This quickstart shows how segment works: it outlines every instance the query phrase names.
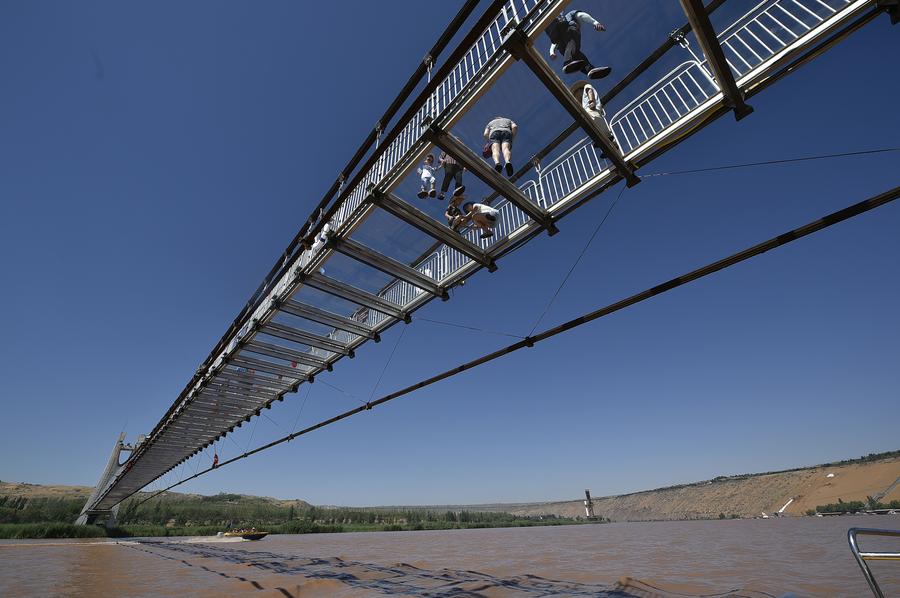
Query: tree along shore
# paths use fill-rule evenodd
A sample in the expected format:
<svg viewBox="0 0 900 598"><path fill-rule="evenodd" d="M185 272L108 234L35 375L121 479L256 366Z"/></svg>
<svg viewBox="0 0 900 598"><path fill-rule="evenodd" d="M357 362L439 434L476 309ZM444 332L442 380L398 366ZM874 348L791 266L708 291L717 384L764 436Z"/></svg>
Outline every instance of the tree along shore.
<svg viewBox="0 0 900 598"><path fill-rule="evenodd" d="M0 496L0 539L52 538L195 536L211 535L233 528L256 528L276 534L329 533L371 531L404 531L559 525L600 522L553 516L517 516L502 512L407 510L390 510L314 507L302 501L286 501L224 493L213 496L166 495L139 505L140 498L125 502L119 512L118 527L110 529L99 526L77 526L72 523L85 502L80 498L33 498Z"/></svg>

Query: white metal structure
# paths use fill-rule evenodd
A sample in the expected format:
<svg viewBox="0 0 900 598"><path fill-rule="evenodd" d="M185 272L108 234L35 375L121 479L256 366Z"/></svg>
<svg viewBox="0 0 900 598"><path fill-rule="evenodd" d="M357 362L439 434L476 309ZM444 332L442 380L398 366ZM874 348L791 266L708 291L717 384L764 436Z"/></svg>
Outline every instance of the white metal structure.
<svg viewBox="0 0 900 598"><path fill-rule="evenodd" d="M622 154L606 160L594 148L591 136L579 140L516 188L499 176L484 181L505 197L494 205L502 214L493 238L482 239L471 229L458 240L434 221L391 194L433 147L434 131L449 131L516 59L507 43L517 30L533 41L567 4L567 0L509 0L464 56L440 82L393 139L379 147L372 167L357 174L329 211L327 221L318 220L316 242L295 256L240 328L209 363L127 461L103 479L85 512L99 516L266 408L338 361L397 322L410 320L410 314L435 297L446 297L446 290L546 230L553 230L553 222L622 178L621 166L642 165L725 110L727 102L710 66L685 42L672 50L685 54L679 65L638 94L609 120ZM747 95L828 36L841 32L850 22L874 11L877 0L764 0L751 9L716 36L740 91ZM386 210L437 240L436 249L413 263L406 263L372 249L352 237L373 212ZM368 290L330 276L329 262L339 253L391 277L378 290ZM340 303L317 304L299 296L302 289L330 296Z"/></svg>

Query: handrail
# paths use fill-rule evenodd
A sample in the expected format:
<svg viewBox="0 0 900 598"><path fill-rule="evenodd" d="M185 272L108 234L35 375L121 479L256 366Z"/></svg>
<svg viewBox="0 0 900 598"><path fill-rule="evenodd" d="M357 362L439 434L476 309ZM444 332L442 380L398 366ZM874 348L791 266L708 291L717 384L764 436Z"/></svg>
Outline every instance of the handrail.
<svg viewBox="0 0 900 598"><path fill-rule="evenodd" d="M883 560L900 562L900 552L861 551L858 544L857 536L882 536L900 538L900 530L895 530L864 528L855 528L848 529L848 541L851 551L859 566L871 590L876 598L884 598L884 595L866 561Z"/></svg>

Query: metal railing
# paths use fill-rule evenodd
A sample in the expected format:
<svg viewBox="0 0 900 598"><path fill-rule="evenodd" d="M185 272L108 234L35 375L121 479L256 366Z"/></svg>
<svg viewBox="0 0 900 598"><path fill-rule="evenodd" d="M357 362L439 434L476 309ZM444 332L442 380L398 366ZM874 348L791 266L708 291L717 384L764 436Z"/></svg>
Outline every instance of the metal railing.
<svg viewBox="0 0 900 598"><path fill-rule="evenodd" d="M871 529L867 528L850 528L848 532L848 541L851 551L859 566L871 590L876 598L884 598L884 594L874 577L867 561L893 561L900 562L900 551L889 552L861 551L859 547L857 537L861 535L900 538L900 530Z"/></svg>
<svg viewBox="0 0 900 598"><path fill-rule="evenodd" d="M693 59L678 65L647 90L633 100L611 118L611 129L624 153L628 154L652 139L685 116L689 114L719 92L719 88L706 69Z"/></svg>
<svg viewBox="0 0 900 598"><path fill-rule="evenodd" d="M737 78L744 76L816 26L849 4L852 0L766 0L759 3L750 11L726 29L718 36L727 60L733 72Z"/></svg>
<svg viewBox="0 0 900 598"><path fill-rule="evenodd" d="M610 120L610 128L624 154L630 154L683 120L718 94L720 89L703 62L693 58L676 66L616 113ZM719 38L737 76L746 75L811 29L849 4L851 0L765 0L755 6L720 34ZM611 166L594 147L590 137L584 137L540 171L537 180L530 180L520 187L527 197L545 209L549 209L593 185L601 175L610 173ZM494 244L528 226L531 219L509 202L501 199L495 206L501 213L494 237L480 240L475 230L465 231L465 236L477 246L489 251ZM416 267L441 281L457 275L465 268L474 266L470 259L450 247L442 246ZM421 294L406 288L411 286L403 281L398 281L388 287L382 297L392 301L414 300ZM388 317L376 312L369 324L376 325ZM773 38L759 48L754 48L762 34ZM686 43L681 47L694 56Z"/></svg>

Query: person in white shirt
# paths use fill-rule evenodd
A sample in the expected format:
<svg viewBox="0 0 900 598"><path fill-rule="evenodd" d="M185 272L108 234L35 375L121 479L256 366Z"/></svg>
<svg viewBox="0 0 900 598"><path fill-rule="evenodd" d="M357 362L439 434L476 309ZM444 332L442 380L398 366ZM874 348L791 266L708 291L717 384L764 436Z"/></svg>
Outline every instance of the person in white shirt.
<svg viewBox="0 0 900 598"><path fill-rule="evenodd" d="M463 219L471 222L482 231L480 238L491 238L494 234L493 229L497 226L500 216L499 211L486 204L468 202L463 205Z"/></svg>
<svg viewBox="0 0 900 598"><path fill-rule="evenodd" d="M434 160L434 156L429 154L425 157L424 161L417 171L421 176L421 188L417 195L419 198L423 199L428 196L433 197L437 196L435 188L436 184Z"/></svg>
<svg viewBox="0 0 900 598"><path fill-rule="evenodd" d="M585 54L581 52L581 25L588 26L599 32L605 31L605 26L594 18L588 12L574 10L567 13L559 15L545 30L552 43L550 47L550 58L555 59L557 55L557 50L562 50L564 57L563 72L569 74L580 71L587 75L591 79L597 79L605 77L610 74L611 68L607 66L595 68Z"/></svg>
<svg viewBox="0 0 900 598"><path fill-rule="evenodd" d="M617 147L618 147L613 134L605 118L605 111L601 102L599 95L594 87L586 81L581 80L572 85L571 90L576 99L580 101L584 110L607 138ZM598 144L594 142L594 148L599 148Z"/></svg>

